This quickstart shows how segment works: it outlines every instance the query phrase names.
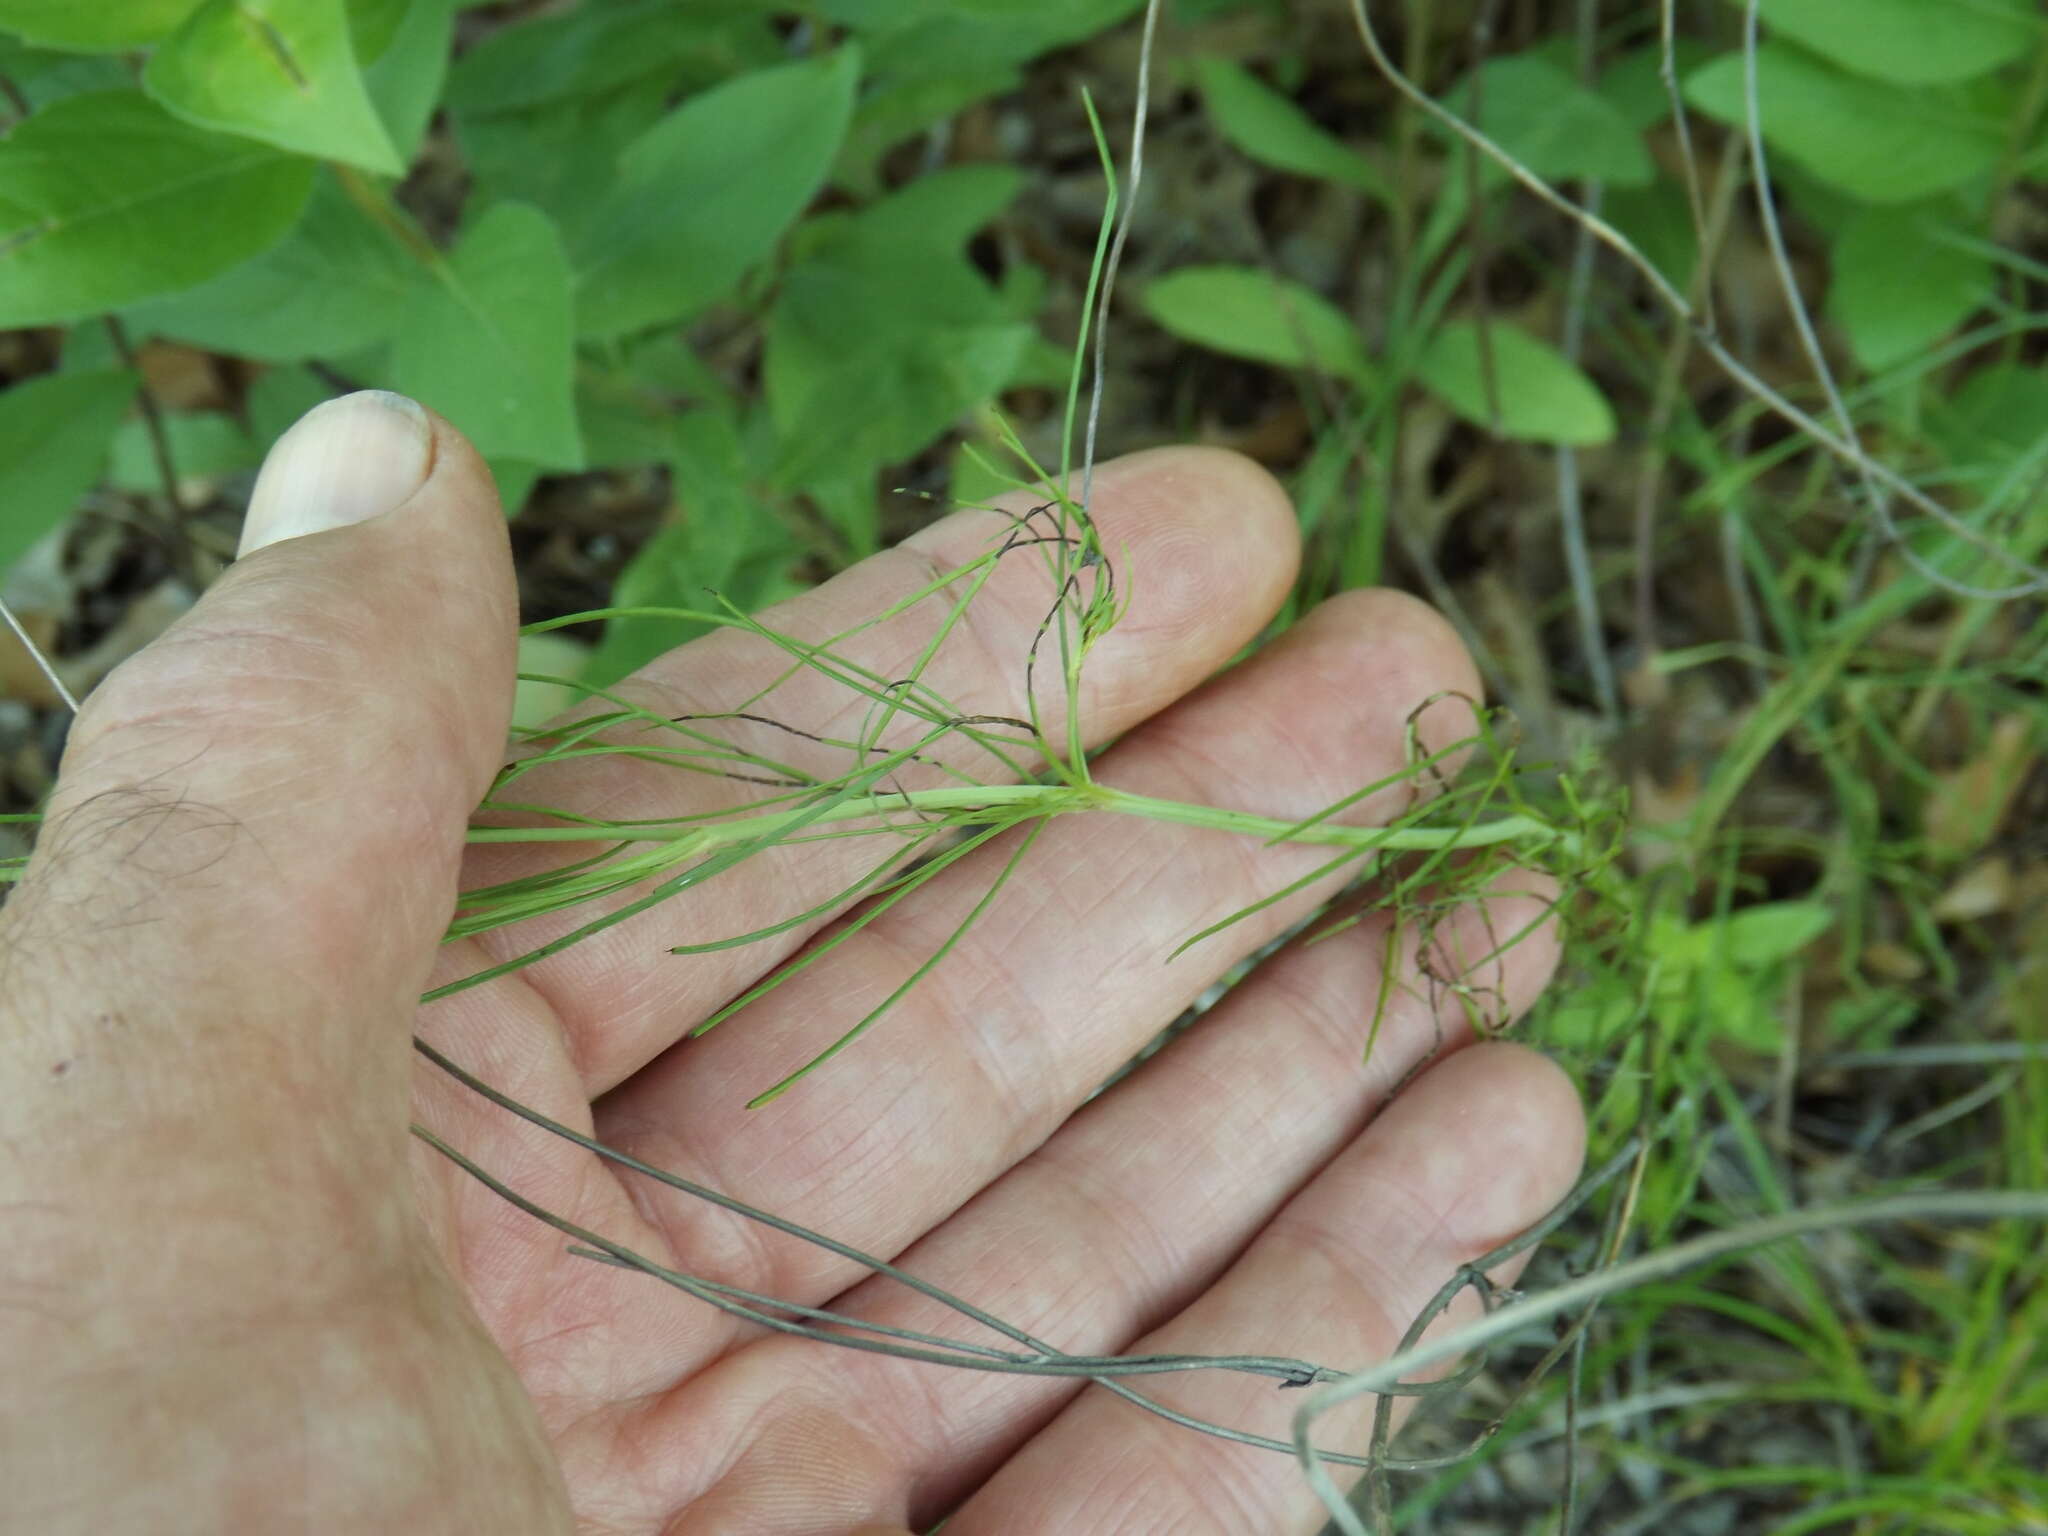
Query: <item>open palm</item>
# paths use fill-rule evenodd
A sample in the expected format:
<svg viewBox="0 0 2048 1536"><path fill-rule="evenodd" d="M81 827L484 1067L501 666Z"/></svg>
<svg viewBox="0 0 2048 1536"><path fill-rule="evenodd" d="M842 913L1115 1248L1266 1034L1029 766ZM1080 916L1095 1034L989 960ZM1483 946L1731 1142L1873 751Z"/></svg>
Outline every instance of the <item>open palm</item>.
<svg viewBox="0 0 2048 1536"><path fill-rule="evenodd" d="M482 465L437 422L425 482L395 514L275 543L244 558L176 630L108 681L80 719L32 875L3 918L17 1027L0 1043L1 1197L33 1238L1 1262L0 1350L29 1363L0 1398L0 1480L32 1489L23 1528L339 1530L842 1533L948 1522L947 1533L1312 1530L1319 1513L1287 1458L1191 1433L1082 1383L939 1368L767 1333L639 1274L597 1263L406 1134L415 1119L523 1196L666 1267L880 1323L974 1338L961 1318L844 1258L627 1172L484 1101L412 1053L411 1033L523 1104L636 1157L882 1256L1073 1354L1160 1351L1304 1355L1345 1367L1382 1355L1449 1272L1524 1227L1569 1185L1581 1154L1577 1100L1559 1072L1523 1048L1469 1042L1463 1007L1417 982L1415 939L1369 920L1322 944L1281 948L1177 1041L1097 1097L1093 1092L1224 973L1334 894L1313 884L1167 961L1183 938L1314 870L1323 853L1127 818L1060 817L966 939L861 1043L762 1109L743 1106L904 983L981 898L1012 848L992 843L702 1039L689 1029L816 937L828 919L741 947L679 958L668 950L770 925L842 890L873 856L836 840L782 847L535 965L418 1010L415 998L573 927L566 916L436 948L456 890L533 868L532 848L463 848L466 816L502 759L515 604L502 524ZM1288 818L1400 769L1407 720L1426 699L1478 691L1448 627L1414 601L1381 591L1336 599L1218 678L1282 602L1295 570L1293 518L1270 479L1231 455L1179 449L1125 459L1097 475L1093 518L1134 579L1131 611L1091 656L1076 703L1104 783ZM1049 601L1044 567L1005 561L925 677L943 694L990 716L1024 712L1022 660ZM782 608L781 631L836 634L985 549L996 520L968 510ZM745 791L616 754L542 769L532 797L604 818L679 817ZM1543 935L1497 953L1541 898L1505 891L1430 935L1432 973L1469 970L1504 1015L1526 1006L1552 963ZM626 688L665 715L731 710L787 666L760 638L729 630L670 653ZM1282 1437L1295 1399L1262 1379L1199 1371L1140 1383L1176 1410ZM776 692L776 715L821 735L856 734L865 702L802 674ZM878 675L903 676L937 621L915 607L847 644ZM1451 704L1419 716L1424 741L1462 736L1470 721ZM122 1525L121 1513L196 1511L191 1525ZM156 1407L119 1436L105 1425L131 1397Z"/></svg>

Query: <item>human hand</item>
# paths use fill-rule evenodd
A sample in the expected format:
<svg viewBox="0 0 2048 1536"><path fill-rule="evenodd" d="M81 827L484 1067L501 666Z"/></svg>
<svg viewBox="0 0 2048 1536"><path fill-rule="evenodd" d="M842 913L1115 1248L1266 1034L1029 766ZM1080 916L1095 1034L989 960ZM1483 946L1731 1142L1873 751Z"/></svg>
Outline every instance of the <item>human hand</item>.
<svg viewBox="0 0 2048 1536"><path fill-rule="evenodd" d="M940 1332L958 1320L851 1262L629 1174L474 1097L412 1054L413 1031L492 1086L616 1147L899 1264L1068 1351L1298 1354L1349 1367L1384 1355L1447 1274L1525 1227L1569 1187L1582 1151L1578 1103L1564 1076L1532 1051L1470 1040L1462 1009L1413 985L1414 942L1379 919L1268 959L1186 1034L1100 1097L1083 1101L1227 969L1333 894L1313 885L1165 963L1181 939L1316 868L1326 853L1128 818L1060 817L982 925L858 1046L759 1111L742 1104L904 980L987 887L991 846L709 1036L687 1030L821 928L687 959L668 948L760 926L824 900L857 870L836 841L781 848L536 965L419 1010L421 991L535 946L573 918L439 946L457 888L532 866L533 850L465 849L465 822L504 756L516 609L503 523L484 466L445 423L360 395L317 410L274 451L253 503L244 556L180 625L105 681L78 718L32 865L0 919L7 1024L0 1034L0 1479L10 1531L804 1533L948 1523L947 1533L1313 1530L1321 1516L1289 1459L1189 1432L1076 1382L948 1370L764 1333L631 1272L592 1263L406 1134L415 1119L530 1199L669 1266L787 1300ZM1384 591L1333 599L1239 669L1205 682L1258 634L1294 577L1295 524L1276 485L1240 458L1176 449L1125 459L1097 473L1093 517L1138 575L1130 614L1093 652L1077 700L1102 780L1147 792L1302 816L1403 765L1403 727L1423 700L1479 688L1454 635L1419 603ZM1004 561L930 681L991 715L1020 713L1021 657L1047 604L1043 567ZM785 606L781 630L833 634L984 549L993 521L968 510ZM546 768L548 800L613 817L675 816L734 798L736 788L617 755ZM729 630L670 653L630 686L664 714L731 708L786 663L759 639ZM1526 925L1541 895L1503 892L1435 930L1432 969L1481 965L1509 1014L1527 1006L1553 962L1546 932L1496 956L1493 935ZM1174 1409L1282 1438L1295 1400L1268 1380L1202 1371L1139 1383ZM933 625L915 609L848 643L883 676L900 676ZM852 734L865 703L797 679L783 710ZM1419 716L1425 744L1465 733L1449 707Z"/></svg>

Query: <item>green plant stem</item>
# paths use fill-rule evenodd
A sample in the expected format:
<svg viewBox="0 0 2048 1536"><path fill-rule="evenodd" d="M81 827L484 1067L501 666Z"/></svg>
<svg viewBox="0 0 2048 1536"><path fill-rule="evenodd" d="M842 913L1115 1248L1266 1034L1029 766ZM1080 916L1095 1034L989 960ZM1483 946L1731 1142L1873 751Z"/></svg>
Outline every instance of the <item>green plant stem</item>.
<svg viewBox="0 0 2048 1536"><path fill-rule="evenodd" d="M388 194L377 186L360 170L338 163L330 163L330 167L343 190L371 220L390 234L414 257L429 268L438 266L441 260L440 251L392 201Z"/></svg>
<svg viewBox="0 0 2048 1536"><path fill-rule="evenodd" d="M1300 822L1191 803L1160 799L1097 785L1027 784L1006 786L958 786L853 798L822 811L801 809L714 823L635 824L614 829L601 826L471 828L471 843L592 842L614 837L635 842L668 842L682 845L692 855L735 843L774 836L785 827L817 825L902 813L946 817L962 827L993 819L1014 820L1019 813L1048 817L1078 811L1101 811L1305 845L1415 851L1484 847L1522 841L1569 846L1572 835L1533 817L1517 815L1471 826L1363 826Z"/></svg>

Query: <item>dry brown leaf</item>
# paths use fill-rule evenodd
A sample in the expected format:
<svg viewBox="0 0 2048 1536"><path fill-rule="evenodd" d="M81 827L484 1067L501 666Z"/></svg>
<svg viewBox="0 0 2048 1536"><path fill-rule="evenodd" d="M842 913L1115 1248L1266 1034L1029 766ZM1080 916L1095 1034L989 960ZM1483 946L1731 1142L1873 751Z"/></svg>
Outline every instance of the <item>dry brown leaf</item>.
<svg viewBox="0 0 2048 1536"><path fill-rule="evenodd" d="M1931 911L1936 920L1949 923L1964 922L1985 918L2007 910L2012 903L2015 892L2014 869L2009 859L1995 855L1971 865L1960 874L1933 904Z"/></svg>
<svg viewBox="0 0 2048 1536"><path fill-rule="evenodd" d="M2010 714L1995 722L1982 749L1972 759L1938 777L1924 804L1922 827L1931 851L1944 860L1960 860L1986 846L1997 835L2019 787L2044 750L2026 718Z"/></svg>

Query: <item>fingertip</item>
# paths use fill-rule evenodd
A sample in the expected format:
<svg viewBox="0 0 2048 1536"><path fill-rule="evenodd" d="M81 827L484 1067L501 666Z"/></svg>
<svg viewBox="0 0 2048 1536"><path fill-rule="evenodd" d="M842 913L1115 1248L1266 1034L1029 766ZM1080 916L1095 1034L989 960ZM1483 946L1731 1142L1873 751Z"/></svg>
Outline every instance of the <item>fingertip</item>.
<svg viewBox="0 0 2048 1536"><path fill-rule="evenodd" d="M1098 475L1094 500L1106 543L1145 547L1146 564L1132 574L1133 605L1130 622L1156 631L1214 626L1220 614L1243 612L1256 625L1265 623L1284 601L1299 572L1301 554L1298 522L1289 494L1267 470L1242 454L1214 446L1175 446L1136 452L1105 465Z"/></svg>
<svg viewBox="0 0 2048 1536"><path fill-rule="evenodd" d="M1360 588L1330 596L1304 619L1304 623L1349 634L1369 649L1361 673L1375 688L1408 699L1420 740L1433 751L1471 733L1476 710L1483 701L1485 687L1470 652L1455 627L1434 606L1406 592L1390 588Z"/></svg>
<svg viewBox="0 0 2048 1536"><path fill-rule="evenodd" d="M1445 1210L1445 1223L1473 1252L1486 1252L1523 1232L1567 1195L1578 1178L1585 1157L1586 1131L1582 1100L1576 1083L1558 1064L1540 1052L1517 1043L1497 1042L1475 1046L1444 1061L1424 1077L1430 1093L1411 1112L1435 1115L1444 1135L1457 1138L1464 1166L1455 1179L1463 1194Z"/></svg>

